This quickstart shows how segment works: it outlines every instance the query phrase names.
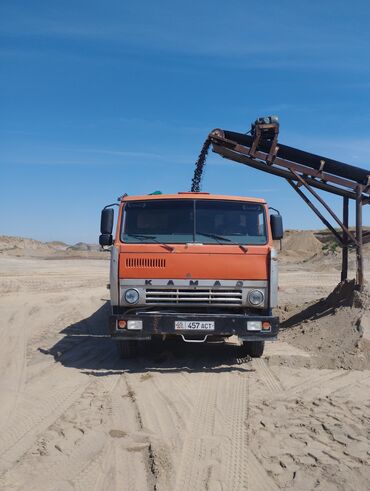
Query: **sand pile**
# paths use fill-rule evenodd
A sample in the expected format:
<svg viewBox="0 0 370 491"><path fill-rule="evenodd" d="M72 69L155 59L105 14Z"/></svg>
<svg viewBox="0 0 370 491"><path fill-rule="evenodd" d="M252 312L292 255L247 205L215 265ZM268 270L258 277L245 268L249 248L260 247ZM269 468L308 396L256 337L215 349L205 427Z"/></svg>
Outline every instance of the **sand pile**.
<svg viewBox="0 0 370 491"><path fill-rule="evenodd" d="M304 267L308 264L311 269L315 271L340 271L342 264L342 251L341 247L330 231L326 230L308 230L304 231L298 230L286 230L282 244L282 248L280 251L280 244L276 242L275 246L279 253L279 261L288 265L299 265ZM356 267L356 251L353 247L349 249L349 269L354 271ZM365 243L363 247L363 251L366 267L370 267L370 243ZM368 230L365 226L363 230Z"/></svg>
<svg viewBox="0 0 370 491"><path fill-rule="evenodd" d="M44 242L28 238L13 236L0 236L0 256L28 257L33 258L56 259L73 258L106 259L108 254L103 254L100 250L100 246L96 244L88 244L83 242L79 242L74 245L69 245L61 241Z"/></svg>
<svg viewBox="0 0 370 491"><path fill-rule="evenodd" d="M64 243L66 242L58 241L49 241L51 242L46 242L46 244L55 250L65 250L68 248L68 244Z"/></svg>
<svg viewBox="0 0 370 491"><path fill-rule="evenodd" d="M0 236L0 254L19 256L30 255L39 255L51 253L55 249L47 243L28 238L13 236Z"/></svg>
<svg viewBox="0 0 370 491"><path fill-rule="evenodd" d="M303 306L286 306L281 312L282 327L281 339L307 351L312 354L315 366L322 368L366 369L370 367L370 328L369 295L368 291L360 292L355 289L354 281L347 281L339 284L329 296L316 302L308 303Z"/></svg>
<svg viewBox="0 0 370 491"><path fill-rule="evenodd" d="M67 248L68 251L75 251L90 252L88 251L99 252L100 250L100 246L96 244L90 244L82 242L79 242Z"/></svg>
<svg viewBox="0 0 370 491"><path fill-rule="evenodd" d="M282 249L279 257L288 261L306 261L316 257L323 257L323 245L321 241L316 238L314 231L300 231L286 230L282 244Z"/></svg>

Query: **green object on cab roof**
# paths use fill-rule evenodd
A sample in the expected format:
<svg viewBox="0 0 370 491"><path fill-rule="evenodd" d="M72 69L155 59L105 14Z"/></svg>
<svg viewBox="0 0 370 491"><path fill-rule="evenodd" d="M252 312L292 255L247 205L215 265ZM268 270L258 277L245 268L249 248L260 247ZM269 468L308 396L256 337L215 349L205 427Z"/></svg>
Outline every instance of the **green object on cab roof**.
<svg viewBox="0 0 370 491"><path fill-rule="evenodd" d="M157 190L151 193L148 194L150 195L160 195L163 193L161 191Z"/></svg>

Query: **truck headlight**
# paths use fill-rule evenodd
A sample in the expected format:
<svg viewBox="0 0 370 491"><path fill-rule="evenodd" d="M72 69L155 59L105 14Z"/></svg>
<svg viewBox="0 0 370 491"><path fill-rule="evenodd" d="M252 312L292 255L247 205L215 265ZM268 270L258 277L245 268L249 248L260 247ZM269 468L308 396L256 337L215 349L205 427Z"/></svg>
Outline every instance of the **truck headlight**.
<svg viewBox="0 0 370 491"><path fill-rule="evenodd" d="M261 331L262 326L262 322L260 321L247 321L247 330L252 331Z"/></svg>
<svg viewBox="0 0 370 491"><path fill-rule="evenodd" d="M255 306L262 304L264 300L264 295L262 291L258 290L251 290L248 295L248 299L249 303Z"/></svg>
<svg viewBox="0 0 370 491"><path fill-rule="evenodd" d="M128 320L127 323L127 329L130 330L142 330L143 326L143 321L141 320Z"/></svg>
<svg viewBox="0 0 370 491"><path fill-rule="evenodd" d="M125 301L130 304L134 304L138 302L139 298L139 292L135 289L129 289L125 291L124 296Z"/></svg>

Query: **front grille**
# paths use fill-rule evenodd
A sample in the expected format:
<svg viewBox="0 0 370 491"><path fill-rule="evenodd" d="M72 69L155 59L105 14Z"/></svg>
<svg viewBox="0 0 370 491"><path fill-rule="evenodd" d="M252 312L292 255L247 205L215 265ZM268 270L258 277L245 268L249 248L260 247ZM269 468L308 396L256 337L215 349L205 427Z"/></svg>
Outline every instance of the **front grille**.
<svg viewBox="0 0 370 491"><path fill-rule="evenodd" d="M146 304L185 304L224 305L237 306L242 304L242 290L228 289L219 289L201 288L193 289L171 288L166 289L160 288L148 288L146 291Z"/></svg>
<svg viewBox="0 0 370 491"><path fill-rule="evenodd" d="M125 263L126 268L165 268L166 266L166 259L154 258L148 258L128 257L130 258L126 258Z"/></svg>

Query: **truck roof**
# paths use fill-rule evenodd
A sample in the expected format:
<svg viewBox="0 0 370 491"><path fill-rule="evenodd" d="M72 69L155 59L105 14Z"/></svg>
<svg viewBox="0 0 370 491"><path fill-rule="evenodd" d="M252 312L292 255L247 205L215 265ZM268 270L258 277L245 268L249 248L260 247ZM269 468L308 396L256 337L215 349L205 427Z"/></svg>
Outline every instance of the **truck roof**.
<svg viewBox="0 0 370 491"><path fill-rule="evenodd" d="M264 199L251 197L239 196L234 196L214 194L203 192L180 192L176 194L160 194L132 196L123 196L120 200L124 202L128 201L147 200L179 199L193 199L197 198L199 199L220 200L241 201L257 203L265 204L266 202Z"/></svg>

